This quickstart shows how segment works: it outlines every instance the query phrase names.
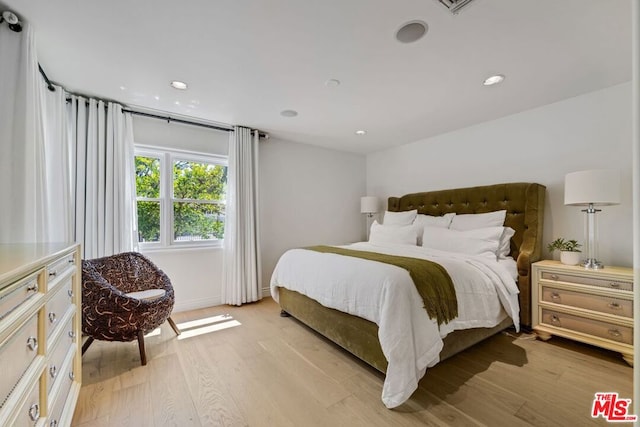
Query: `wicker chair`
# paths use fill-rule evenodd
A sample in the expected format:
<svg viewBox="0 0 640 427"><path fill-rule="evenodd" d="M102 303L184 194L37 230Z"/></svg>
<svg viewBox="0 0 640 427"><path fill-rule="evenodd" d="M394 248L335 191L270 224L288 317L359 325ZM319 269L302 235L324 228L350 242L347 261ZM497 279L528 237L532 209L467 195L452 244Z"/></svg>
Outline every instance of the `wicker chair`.
<svg viewBox="0 0 640 427"><path fill-rule="evenodd" d="M81 349L83 355L95 339L107 341L129 341L138 340L141 364L146 366L146 356L143 335L155 329L167 320L177 335L181 333L170 316L174 303L174 292L169 278L147 258L137 252L129 252L101 258L82 261L82 331L88 338Z"/></svg>

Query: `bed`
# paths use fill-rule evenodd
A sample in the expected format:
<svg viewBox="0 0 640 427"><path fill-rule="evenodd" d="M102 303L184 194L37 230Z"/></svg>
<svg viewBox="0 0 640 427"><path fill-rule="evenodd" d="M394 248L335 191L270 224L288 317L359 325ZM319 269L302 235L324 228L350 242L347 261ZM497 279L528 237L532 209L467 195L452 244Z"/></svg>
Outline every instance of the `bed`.
<svg viewBox="0 0 640 427"><path fill-rule="evenodd" d="M535 183L508 183L502 184L408 194L401 197L390 197L388 201L388 212L404 212L417 209L418 213L437 217L448 213L473 214L506 210L504 225L516 231L510 242L510 254L514 261L514 277L518 294L513 296L520 303L515 323L527 329L531 324L531 263L539 259L541 248L545 187ZM513 318L507 316L492 327L473 327L469 329L451 331L445 336L437 348L434 340L433 346L438 354L425 363L410 374L401 394L385 394L391 373L396 371L395 363L391 368L381 345L383 332L376 322L339 310L327 307L295 290L287 289L287 284L277 279L276 271L271 284L272 293L284 313L292 316L334 342L380 371L387 374L383 391L383 401L388 408L398 407L409 397L427 368L514 324ZM416 325L408 324L405 329L420 330ZM318 269L319 274L329 269L326 265ZM314 269L306 267L299 267L300 271Z"/></svg>

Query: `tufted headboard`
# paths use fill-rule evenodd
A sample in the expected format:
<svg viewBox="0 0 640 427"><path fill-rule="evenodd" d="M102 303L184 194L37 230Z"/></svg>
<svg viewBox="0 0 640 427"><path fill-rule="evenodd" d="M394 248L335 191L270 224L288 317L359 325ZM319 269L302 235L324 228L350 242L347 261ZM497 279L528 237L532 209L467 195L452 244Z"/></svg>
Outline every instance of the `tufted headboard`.
<svg viewBox="0 0 640 427"><path fill-rule="evenodd" d="M505 226L513 228L516 232L511 241L511 255L517 262L521 326L531 326L531 263L537 261L540 257L542 245L542 233L544 210L545 186L534 183L508 183L492 185L408 194L401 197L388 197L388 210L396 212L417 209L419 214L438 216L448 213L467 214L482 213L507 209Z"/></svg>

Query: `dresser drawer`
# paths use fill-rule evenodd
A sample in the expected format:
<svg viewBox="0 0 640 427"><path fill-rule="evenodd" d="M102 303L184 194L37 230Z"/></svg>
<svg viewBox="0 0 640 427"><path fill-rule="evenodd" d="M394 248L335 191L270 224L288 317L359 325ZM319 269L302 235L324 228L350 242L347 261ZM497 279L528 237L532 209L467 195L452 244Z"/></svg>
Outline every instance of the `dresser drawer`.
<svg viewBox="0 0 640 427"><path fill-rule="evenodd" d="M579 332L613 341L631 345L633 344L633 328L622 326L606 322L590 319L546 309L542 309L542 323L551 326L573 331Z"/></svg>
<svg viewBox="0 0 640 427"><path fill-rule="evenodd" d="M633 318L633 301L629 300L614 298L605 296L595 295L544 286L542 288L542 301L558 304L586 309L599 312L622 316L624 317Z"/></svg>
<svg viewBox="0 0 640 427"><path fill-rule="evenodd" d="M75 334L73 330L73 323L74 319L72 316L63 327L63 332L58 338L57 342L53 344L53 349L50 353L46 372L47 380L47 392L50 393L55 381L62 375L63 367L66 357L75 342Z"/></svg>
<svg viewBox="0 0 640 427"><path fill-rule="evenodd" d="M47 270L49 282L49 290L53 285L55 287L56 279L63 276L68 273L75 271L76 268L75 263L75 258L73 252L60 258L47 265Z"/></svg>
<svg viewBox="0 0 640 427"><path fill-rule="evenodd" d="M74 360L73 349L70 349L70 352L66 355L63 366L56 381L56 387L54 387L54 395L49 395L49 422L45 425L50 425L53 427L59 422L66 400L68 397L72 386L75 380L75 374L73 370Z"/></svg>
<svg viewBox="0 0 640 427"><path fill-rule="evenodd" d="M72 279L71 277L67 277L64 283L59 284L59 286L55 291L55 293L51 299L45 304L45 325L46 335L50 336L71 305L73 296Z"/></svg>
<svg viewBox="0 0 640 427"><path fill-rule="evenodd" d="M617 280L584 276L576 275L565 273L559 273L546 271L541 271L541 277L543 280L581 284L594 286L611 289L617 289L631 291L633 290L633 282L630 280Z"/></svg>
<svg viewBox="0 0 640 427"><path fill-rule="evenodd" d="M34 273L0 291L0 319L2 319L33 296L37 294L39 289L38 284L38 273Z"/></svg>
<svg viewBox="0 0 640 427"><path fill-rule="evenodd" d="M29 393L28 397L24 402L12 426L13 427L33 427L39 419L43 412L39 396L39 384L37 381L33 386L32 390Z"/></svg>
<svg viewBox="0 0 640 427"><path fill-rule="evenodd" d="M38 354L38 345L37 334L38 330L37 313L35 313L15 334L8 339L0 349L0 366L2 371L0 383L0 407L4 404L5 400Z"/></svg>

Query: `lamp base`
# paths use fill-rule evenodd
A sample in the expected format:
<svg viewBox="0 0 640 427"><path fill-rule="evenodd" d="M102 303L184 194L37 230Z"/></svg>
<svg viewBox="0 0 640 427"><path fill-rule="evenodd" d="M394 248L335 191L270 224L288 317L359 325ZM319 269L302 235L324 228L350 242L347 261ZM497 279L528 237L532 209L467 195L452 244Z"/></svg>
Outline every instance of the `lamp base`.
<svg viewBox="0 0 640 427"><path fill-rule="evenodd" d="M589 269L604 269L604 267L603 263L595 259L591 258L592 259L586 259L581 262L581 264L584 268Z"/></svg>

